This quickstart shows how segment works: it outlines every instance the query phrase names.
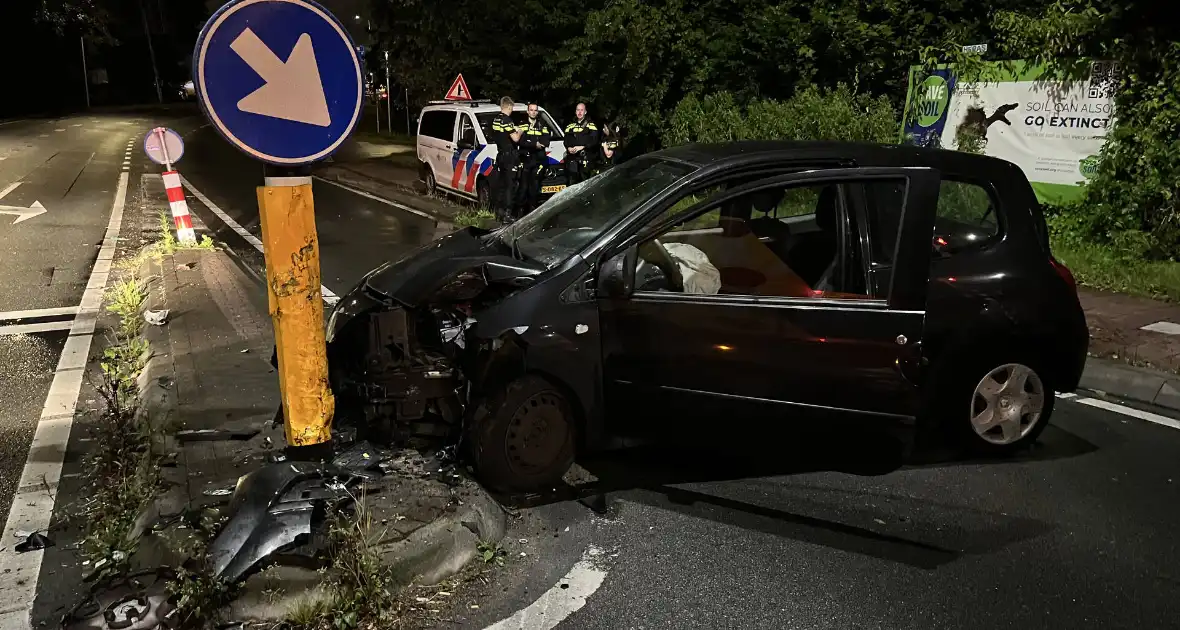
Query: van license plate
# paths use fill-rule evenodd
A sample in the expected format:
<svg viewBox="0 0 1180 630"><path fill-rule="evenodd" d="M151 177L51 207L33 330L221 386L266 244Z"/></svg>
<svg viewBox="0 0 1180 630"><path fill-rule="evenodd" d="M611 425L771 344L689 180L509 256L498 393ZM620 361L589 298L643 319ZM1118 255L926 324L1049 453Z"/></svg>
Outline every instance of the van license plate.
<svg viewBox="0 0 1180 630"><path fill-rule="evenodd" d="M551 186L543 186L541 190L542 194L556 193L566 188L566 185L553 185Z"/></svg>

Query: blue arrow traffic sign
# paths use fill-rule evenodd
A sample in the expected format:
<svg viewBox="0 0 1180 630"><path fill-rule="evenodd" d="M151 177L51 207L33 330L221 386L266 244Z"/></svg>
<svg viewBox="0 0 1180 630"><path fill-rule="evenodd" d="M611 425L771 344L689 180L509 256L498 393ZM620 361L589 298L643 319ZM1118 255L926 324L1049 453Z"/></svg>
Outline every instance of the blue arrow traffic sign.
<svg viewBox="0 0 1180 630"><path fill-rule="evenodd" d="M311 0L237 0L224 6L208 20L197 41L193 59L193 74L198 98L211 123L229 142L251 156L275 165L295 166L319 161L333 153L354 129L363 105L363 85L360 62L354 45L345 28L331 13Z"/></svg>

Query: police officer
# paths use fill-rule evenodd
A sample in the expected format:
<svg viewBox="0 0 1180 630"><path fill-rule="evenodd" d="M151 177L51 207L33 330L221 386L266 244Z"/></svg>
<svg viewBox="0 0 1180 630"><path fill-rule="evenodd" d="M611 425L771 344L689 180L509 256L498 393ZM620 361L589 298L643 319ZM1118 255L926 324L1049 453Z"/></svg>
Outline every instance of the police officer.
<svg viewBox="0 0 1180 630"><path fill-rule="evenodd" d="M514 102L510 97L505 96L500 101L500 112L491 122L491 140L497 145L497 153L495 165L495 175L492 182L491 199L493 208L500 220L510 219L511 209L516 197L520 165L518 146L521 136L511 118Z"/></svg>
<svg viewBox="0 0 1180 630"><path fill-rule="evenodd" d="M552 132L546 123L539 116L539 105L531 101L527 107L528 119L523 129L519 144L522 158L521 177L521 186L518 194L521 217L535 208L539 200L542 181L542 172L546 163L546 150L552 138Z"/></svg>
<svg viewBox="0 0 1180 630"><path fill-rule="evenodd" d="M576 120L568 125L565 130L565 144L567 155L565 159L568 182L571 186L581 182L587 177L586 169L597 157L599 150L599 134L597 126L588 118L586 104L578 103L576 107Z"/></svg>
<svg viewBox="0 0 1180 630"><path fill-rule="evenodd" d="M609 124L604 127L601 142L600 153L596 170L599 172L607 170L617 163L617 155L619 147L620 137L620 128L618 124Z"/></svg>

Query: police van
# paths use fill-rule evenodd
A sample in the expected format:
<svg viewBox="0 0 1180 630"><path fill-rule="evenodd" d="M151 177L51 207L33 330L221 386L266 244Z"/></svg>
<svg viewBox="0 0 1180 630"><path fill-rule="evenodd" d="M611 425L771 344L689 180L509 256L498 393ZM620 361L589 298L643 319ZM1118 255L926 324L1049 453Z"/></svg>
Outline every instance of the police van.
<svg viewBox="0 0 1180 630"><path fill-rule="evenodd" d="M497 152L495 142L489 142L491 122L500 112L499 106L487 100L469 101L431 101L419 115L416 146L418 159L421 163L420 176L429 193L443 192L474 200L486 206L490 195L489 185ZM539 108L539 117L549 128L552 134L550 145L546 150L546 162L542 176L542 196L547 197L565 188L566 184L563 162L565 155L563 130L544 108ZM515 103L511 117L518 127L527 125L527 104Z"/></svg>

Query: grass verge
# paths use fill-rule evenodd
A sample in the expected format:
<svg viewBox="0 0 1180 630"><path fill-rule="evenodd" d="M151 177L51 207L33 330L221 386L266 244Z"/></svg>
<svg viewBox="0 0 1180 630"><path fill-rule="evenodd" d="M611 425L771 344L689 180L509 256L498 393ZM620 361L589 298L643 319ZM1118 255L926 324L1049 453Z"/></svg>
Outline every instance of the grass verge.
<svg viewBox="0 0 1180 630"><path fill-rule="evenodd" d="M496 222L496 217L491 211L485 208L467 208L454 215L453 224L456 229L461 229L471 226L481 227L486 229L494 226Z"/></svg>
<svg viewBox="0 0 1180 630"><path fill-rule="evenodd" d="M1072 239L1055 239L1052 245L1053 254L1072 271L1079 283L1088 287L1172 302L1180 302L1180 263L1165 261L1148 261L1121 256L1111 248L1090 244Z"/></svg>

